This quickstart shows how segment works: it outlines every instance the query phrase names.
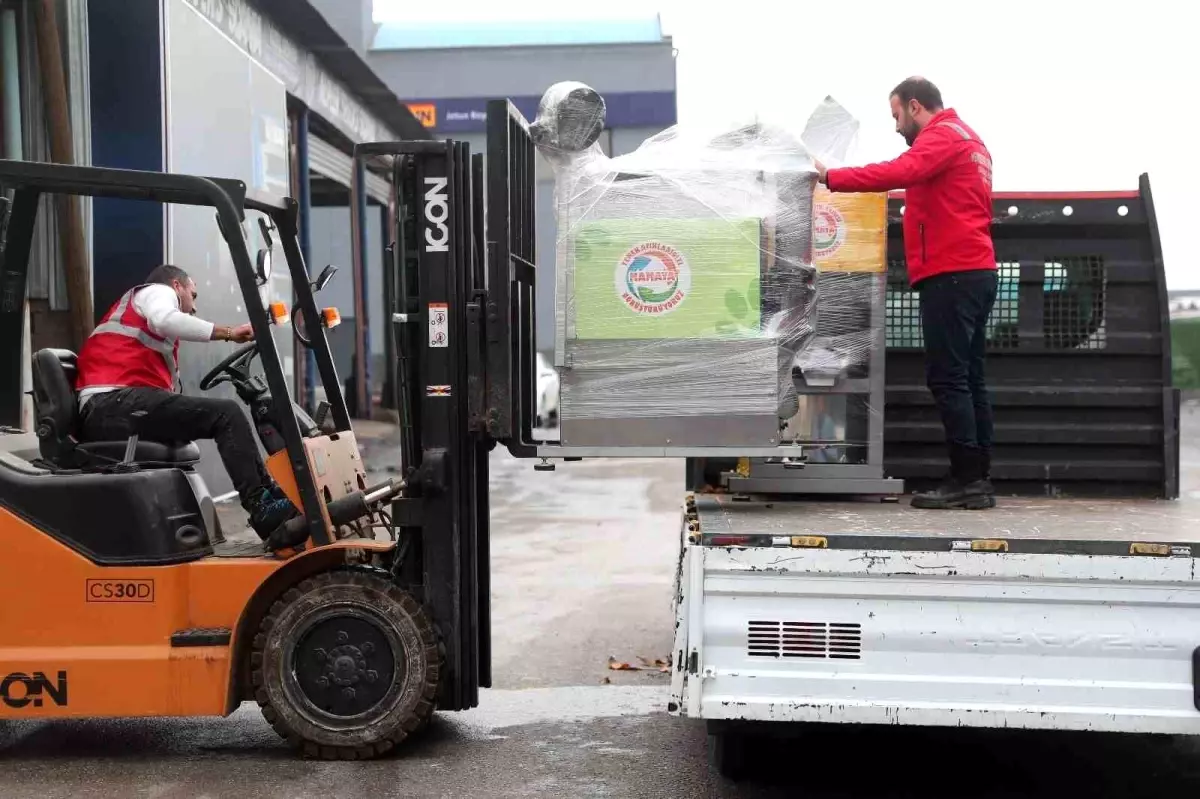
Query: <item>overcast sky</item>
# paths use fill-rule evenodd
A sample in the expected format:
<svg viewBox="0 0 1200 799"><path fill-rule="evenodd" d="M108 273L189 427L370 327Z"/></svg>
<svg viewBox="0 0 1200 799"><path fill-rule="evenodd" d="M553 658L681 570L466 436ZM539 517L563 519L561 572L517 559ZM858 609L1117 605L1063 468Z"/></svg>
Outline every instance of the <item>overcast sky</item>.
<svg viewBox="0 0 1200 799"><path fill-rule="evenodd" d="M375 0L375 20L440 19L452 11L455 19L584 18L638 16L658 10L677 50L679 123L738 121L757 114L801 129L814 104L829 93L861 121L858 146L851 159L858 163L895 157L905 145L894 129L887 101L888 90L907 75L921 74L938 84L945 100L983 137L993 155L995 190L1135 190L1142 171L1151 176L1170 289L1200 289L1200 117L1195 96L1200 79L1200 48L1182 10L1172 13L1164 0L1112 3L1069 0L1004 0L977 4L974 11L962 0L858 0L854 3L760 2L753 0L708 5L709 13L696 0L609 0L602 7L556 0L524 0L516 13L491 0L458 0L445 4L417 4L404 0Z"/></svg>

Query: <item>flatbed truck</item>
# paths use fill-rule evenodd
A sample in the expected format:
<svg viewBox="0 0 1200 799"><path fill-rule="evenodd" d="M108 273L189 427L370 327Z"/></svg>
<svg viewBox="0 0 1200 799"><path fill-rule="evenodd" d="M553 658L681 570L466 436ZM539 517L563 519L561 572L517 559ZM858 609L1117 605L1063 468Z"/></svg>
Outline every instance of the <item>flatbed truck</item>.
<svg viewBox="0 0 1200 799"><path fill-rule="evenodd" d="M810 502L715 494L690 497L681 527L671 712L708 721L715 765L733 777L745 764L747 722L819 722L1199 734L1200 583L1197 579L1200 503L1184 501L1002 498L995 510L969 513L917 512L903 503Z"/></svg>
<svg viewBox="0 0 1200 799"><path fill-rule="evenodd" d="M1169 316L1162 252L1148 176L1140 177L1138 191L996 194L994 229L1001 286L989 336L988 370L996 417L995 479L1001 494L997 509L975 512L920 511L901 502L831 502L804 496L778 468L761 480L739 465L697 459L689 466L689 497L681 522L671 712L708 722L713 761L730 776L746 768L747 730L781 731L814 722L1200 734L1200 620L1196 560L1200 538L1200 494L1182 488L1181 445L1191 431L1172 377ZM900 261L902 194L890 200L886 402L882 414L886 476L905 480L910 491L935 481L946 464L936 408L925 387L914 300Z"/></svg>

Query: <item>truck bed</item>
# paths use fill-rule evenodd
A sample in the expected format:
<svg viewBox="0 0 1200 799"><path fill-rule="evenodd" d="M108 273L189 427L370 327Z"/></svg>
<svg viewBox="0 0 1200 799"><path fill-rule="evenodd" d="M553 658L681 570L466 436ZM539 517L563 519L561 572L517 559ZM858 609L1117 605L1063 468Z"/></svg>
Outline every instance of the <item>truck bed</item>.
<svg viewBox="0 0 1200 799"><path fill-rule="evenodd" d="M1192 666L1200 630L1200 580L1193 534L1198 540L1196 500L1169 501L1001 498L996 509L984 511L922 511L894 504L790 500L735 501L732 496L698 495L679 569L675 651L688 666L673 675L672 701L682 714L721 724L751 722L821 722L1200 735L1198 671Z"/></svg>
<svg viewBox="0 0 1200 799"><path fill-rule="evenodd" d="M700 494L695 497L700 530L706 540L714 536L824 536L828 548L914 549L945 548L949 541L1003 539L1012 551L1077 552L1088 554L1128 554L1130 542L1143 542L1195 547L1200 541L1200 501L1191 497L1175 501L1124 499L1067 499L999 497L996 508L984 511L940 511L913 509L905 497L898 502L858 501L822 501L799 499L739 499L727 494Z"/></svg>

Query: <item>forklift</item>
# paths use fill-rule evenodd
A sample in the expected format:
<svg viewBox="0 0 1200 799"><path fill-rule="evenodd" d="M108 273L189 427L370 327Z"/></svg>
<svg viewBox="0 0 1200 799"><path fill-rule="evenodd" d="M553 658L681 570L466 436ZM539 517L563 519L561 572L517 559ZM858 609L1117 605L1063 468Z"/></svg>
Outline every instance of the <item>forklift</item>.
<svg viewBox="0 0 1200 799"><path fill-rule="evenodd" d="M535 419L534 148L529 123L508 99L489 104L488 162L462 141L361 143L353 158L386 162L392 178L395 239L388 248L389 376L400 421L403 475L369 486L325 331L339 320L337 309L317 307L315 296L333 274L330 267L311 280L298 244L299 206L293 199L257 196L239 180L0 160L2 232L0 267L6 296L23 296L39 199L48 193L212 207L256 338L233 351L199 381L201 391L229 383L250 412L272 476L302 513L262 541L226 538L196 466L201 454L193 441L80 441L72 351L50 348L33 353L33 394L39 457L26 460L0 446L0 605L0 719L197 716L229 716L244 702L257 702L266 720L301 755L324 759L368 759L388 753L427 725L435 710L458 711L477 707L480 688L491 687L488 462L497 444L521 459L539 457L532 435ZM326 399L312 416L292 400L272 329L288 322L303 347L312 351ZM263 300L276 236L293 280L295 308ZM266 247L250 259L246 213L257 213ZM0 328L20 330L22 302L0 307ZM19 348L20 334L4 337L10 348Z"/></svg>
<svg viewBox="0 0 1200 799"><path fill-rule="evenodd" d="M256 701L279 734L304 754L329 759L363 759L387 752L428 721L437 699L441 655L434 626L419 602L394 577L403 562L388 521L387 504L405 489L399 480L369 486L325 334L339 319L336 309L318 309L314 296L332 277L332 267L311 281L299 250L296 201L249 196L238 180L0 160L4 318L7 331L19 330L34 226L42 195L62 194L211 207L228 252L256 339L234 350L199 381L203 391L228 382L249 410L271 474L301 514L263 540L239 541L224 535L197 467L201 451L190 441L84 441L78 435L74 352L43 348L31 356L38 458L26 459L0 451L0 532L5 556L0 571L0 719L230 715L243 701ZM270 277L274 233L278 235L294 286L297 307L289 315L296 337L313 352L327 399L313 418L292 401L272 329L290 319L283 303L265 303L259 293ZM267 246L251 261L245 225L248 212L256 212ZM20 348L20 333L3 336L9 350Z"/></svg>

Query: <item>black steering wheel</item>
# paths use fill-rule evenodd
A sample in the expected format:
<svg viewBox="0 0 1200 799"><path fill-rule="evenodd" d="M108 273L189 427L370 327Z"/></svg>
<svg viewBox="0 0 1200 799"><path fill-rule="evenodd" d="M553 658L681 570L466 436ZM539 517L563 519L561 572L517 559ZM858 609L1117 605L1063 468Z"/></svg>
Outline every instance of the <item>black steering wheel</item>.
<svg viewBox="0 0 1200 799"><path fill-rule="evenodd" d="M252 341L236 349L212 369L204 375L199 384L200 390L207 391L218 385L226 382L243 383L250 379L250 364L258 353L257 341Z"/></svg>

